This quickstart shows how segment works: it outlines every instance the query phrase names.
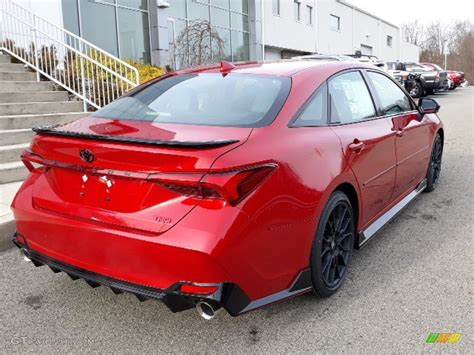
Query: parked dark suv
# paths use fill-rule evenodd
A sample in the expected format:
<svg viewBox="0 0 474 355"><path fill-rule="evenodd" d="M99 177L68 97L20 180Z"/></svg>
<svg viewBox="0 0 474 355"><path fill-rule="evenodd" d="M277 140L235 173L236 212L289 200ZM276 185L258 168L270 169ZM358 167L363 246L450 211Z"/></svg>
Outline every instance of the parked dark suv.
<svg viewBox="0 0 474 355"><path fill-rule="evenodd" d="M435 89L438 90L447 90L450 88L450 84L448 78L449 78L448 71L443 69L438 65L433 63L419 63L422 65L437 72L439 79L439 86Z"/></svg>
<svg viewBox="0 0 474 355"><path fill-rule="evenodd" d="M420 74L420 81L423 90L425 94L431 95L436 91L441 89L441 81L440 75L437 71L420 64L416 63L407 62L405 63L406 71L413 73L417 73ZM447 81L447 75L442 79Z"/></svg>

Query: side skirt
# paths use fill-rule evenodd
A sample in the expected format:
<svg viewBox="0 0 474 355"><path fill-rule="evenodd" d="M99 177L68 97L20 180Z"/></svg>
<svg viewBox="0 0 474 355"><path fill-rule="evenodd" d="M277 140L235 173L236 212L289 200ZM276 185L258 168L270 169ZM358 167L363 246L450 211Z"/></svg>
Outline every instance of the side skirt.
<svg viewBox="0 0 474 355"><path fill-rule="evenodd" d="M249 302L245 308L241 310L239 314L247 313L248 312L285 299L308 292L312 290L311 272L310 268L309 268L300 272L300 274L296 278L288 289L281 291L259 299Z"/></svg>
<svg viewBox="0 0 474 355"><path fill-rule="evenodd" d="M427 182L425 178L418 186L418 187L400 201L384 214L376 220L368 227L364 230L359 233L358 240L358 245L360 249L363 246L385 226L389 222L395 217L426 188Z"/></svg>

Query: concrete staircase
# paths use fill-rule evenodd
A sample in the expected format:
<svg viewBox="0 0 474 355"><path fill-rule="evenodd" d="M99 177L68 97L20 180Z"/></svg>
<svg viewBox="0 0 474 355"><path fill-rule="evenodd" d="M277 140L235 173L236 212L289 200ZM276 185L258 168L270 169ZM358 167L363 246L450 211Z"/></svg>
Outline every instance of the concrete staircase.
<svg viewBox="0 0 474 355"><path fill-rule="evenodd" d="M57 86L47 81L36 81L36 73L26 70L23 64L11 63L11 57L0 53L0 250L4 249L9 246L9 240L14 231L13 217L9 207L16 191L29 173L20 160L20 155L23 150L28 147L33 135L31 128L38 125L69 122L84 115L82 101L70 101L67 92L58 90Z"/></svg>

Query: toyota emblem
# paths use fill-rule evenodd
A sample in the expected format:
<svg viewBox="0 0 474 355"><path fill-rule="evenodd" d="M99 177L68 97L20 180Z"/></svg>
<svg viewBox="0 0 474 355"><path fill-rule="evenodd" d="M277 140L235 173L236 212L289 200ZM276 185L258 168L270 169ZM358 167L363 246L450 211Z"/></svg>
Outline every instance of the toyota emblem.
<svg viewBox="0 0 474 355"><path fill-rule="evenodd" d="M94 155L91 151L87 149L83 149L82 151L81 149L79 156L80 154L81 159L86 162L89 163L93 162L95 160L95 156Z"/></svg>

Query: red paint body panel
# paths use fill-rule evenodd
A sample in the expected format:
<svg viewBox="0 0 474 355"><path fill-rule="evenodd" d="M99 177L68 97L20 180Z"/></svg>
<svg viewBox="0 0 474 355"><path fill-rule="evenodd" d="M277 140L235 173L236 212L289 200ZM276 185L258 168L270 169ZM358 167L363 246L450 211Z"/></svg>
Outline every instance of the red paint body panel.
<svg viewBox="0 0 474 355"><path fill-rule="evenodd" d="M287 289L301 271L310 266L311 247L321 211L332 192L342 184L350 184L357 193L358 230L365 228L425 177L433 139L442 125L436 115L425 115L420 122L416 113L361 122L356 124L315 127L290 127L290 123L302 106L318 87L334 74L346 69L374 67L342 62L319 64L302 62L270 63L240 63L232 72L291 77L292 84L288 98L274 121L267 126L256 128L212 127L109 120L89 116L65 126L70 131L116 136L172 141L237 140L230 145L204 148L158 146L54 136L39 134L32 140L31 151L49 161L59 162L63 165L33 171L20 189L12 205L18 230L26 239L30 248L50 257L110 277L156 288L165 288L179 281L236 283L252 301ZM235 207L225 201L200 201L167 189L152 178L153 174L193 177L197 181L211 175L270 163L277 167ZM79 152L87 148L95 154L95 160L89 164L81 160ZM219 65L200 69L188 69L175 74L195 72L219 72ZM355 139L363 141L366 146L359 152L349 151L348 147ZM401 138L396 133L400 128L406 132Z"/></svg>
<svg viewBox="0 0 474 355"><path fill-rule="evenodd" d="M464 73L459 71L455 71L449 70L448 73L451 79L456 87L462 85L465 80L465 75Z"/></svg>

